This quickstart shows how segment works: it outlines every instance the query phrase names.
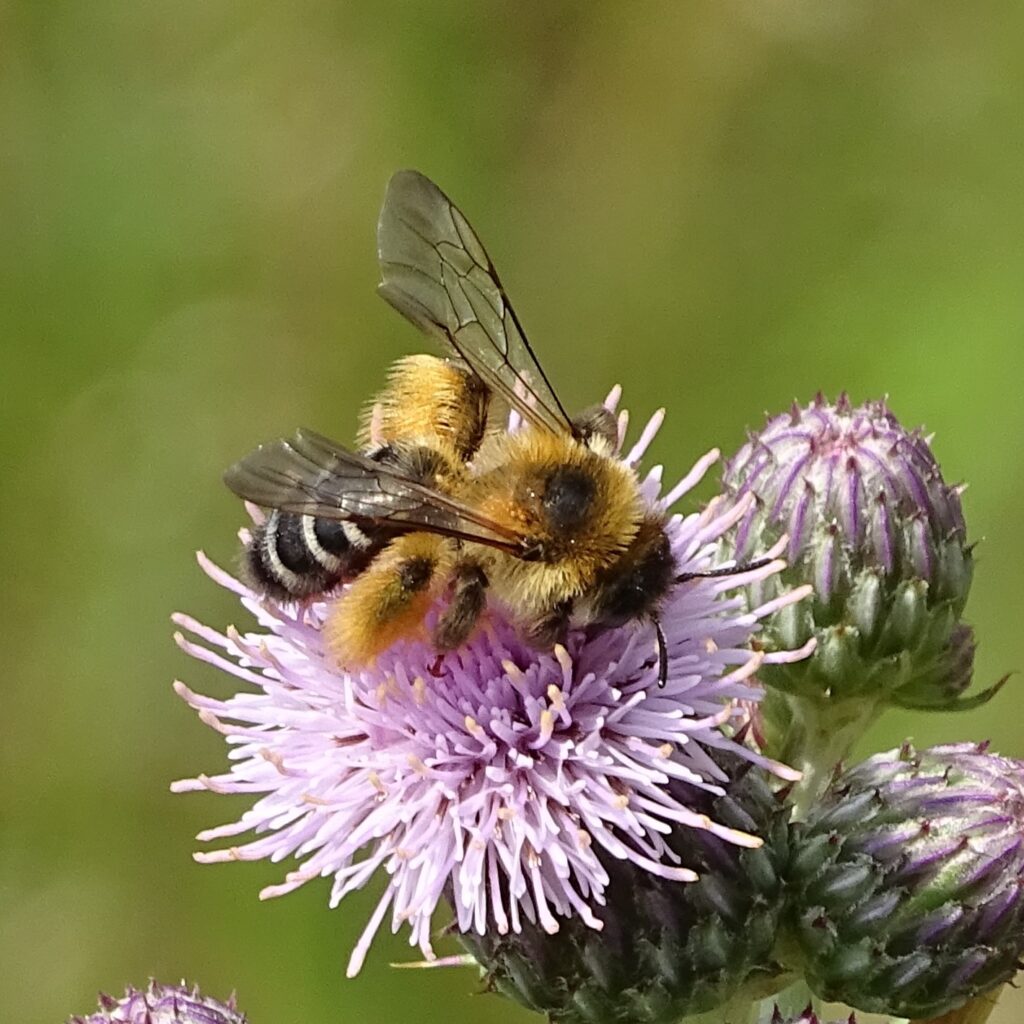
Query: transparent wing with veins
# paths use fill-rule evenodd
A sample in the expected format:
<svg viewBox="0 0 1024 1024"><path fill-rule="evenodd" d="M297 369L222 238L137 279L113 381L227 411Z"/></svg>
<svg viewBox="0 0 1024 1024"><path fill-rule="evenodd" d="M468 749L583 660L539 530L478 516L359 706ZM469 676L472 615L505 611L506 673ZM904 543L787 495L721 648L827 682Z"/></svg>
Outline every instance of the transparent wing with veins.
<svg viewBox="0 0 1024 1024"><path fill-rule="evenodd" d="M390 180L378 226L378 246L382 280L378 290L391 305L421 329L446 340L483 383L531 424L554 433L574 433L573 426L532 350L487 253L464 215L435 184L417 171L399 171Z"/></svg>
<svg viewBox="0 0 1024 1024"><path fill-rule="evenodd" d="M349 450L312 431L300 430L290 439L279 439L260 446L227 470L223 480L235 494L261 507L337 520L346 520L393 529L397 532L420 530L480 543L518 555L528 549L528 541L518 533L491 521L460 501L401 473L396 469Z"/></svg>

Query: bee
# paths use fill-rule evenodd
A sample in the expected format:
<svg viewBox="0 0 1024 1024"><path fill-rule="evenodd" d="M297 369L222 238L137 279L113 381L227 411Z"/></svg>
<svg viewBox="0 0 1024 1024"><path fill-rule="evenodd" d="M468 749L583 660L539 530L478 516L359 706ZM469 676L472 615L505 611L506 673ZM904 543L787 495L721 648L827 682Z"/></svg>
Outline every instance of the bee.
<svg viewBox="0 0 1024 1024"><path fill-rule="evenodd" d="M306 429L259 447L226 471L225 482L237 495L270 511L245 548L246 575L254 589L282 601L326 596L345 583L324 624L328 646L341 665L368 664L399 639L420 633L428 609L441 602L430 636L439 657L469 640L491 597L505 609L528 640L540 648L562 639L570 627L610 628L647 622L655 629L660 683L667 679L668 657L657 613L672 588L698 576L725 575L755 566L681 574L673 554L664 513L644 502L635 470L617 458L617 423L606 407L594 406L569 417L538 361L489 257L466 217L436 185L417 171L400 171L389 182L378 226L381 296L415 325L440 341L447 358L419 354L398 360L364 424L356 451ZM518 429L488 429L492 400L498 400L519 415Z"/></svg>

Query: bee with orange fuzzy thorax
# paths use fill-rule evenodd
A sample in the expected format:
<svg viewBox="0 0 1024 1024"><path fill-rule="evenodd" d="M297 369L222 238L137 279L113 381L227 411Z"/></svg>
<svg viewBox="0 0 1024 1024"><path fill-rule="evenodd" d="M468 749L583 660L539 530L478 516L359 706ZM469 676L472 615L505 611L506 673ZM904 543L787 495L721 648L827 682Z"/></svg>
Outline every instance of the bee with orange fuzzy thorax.
<svg viewBox="0 0 1024 1024"><path fill-rule="evenodd" d="M616 457L617 424L602 405L569 419L537 361L486 252L464 216L434 184L417 172L403 171L391 178L377 230L383 297L412 322L448 345L449 360L421 354L398 360L363 427L360 452L352 451L307 430L258 448L228 470L224 479L236 494L270 511L245 550L246 575L253 588L279 600L318 597L348 583L332 609L325 633L339 664L367 664L402 637L417 634L430 607L443 602L431 639L440 654L457 648L469 638L492 595L537 646L552 644L572 625L613 627L647 619L657 632L661 682L668 669L657 609L672 586L693 576L679 576L662 515L644 504L636 472ZM502 399L523 421L516 431L486 429L491 397ZM743 566L703 575L729 574L752 567Z"/></svg>

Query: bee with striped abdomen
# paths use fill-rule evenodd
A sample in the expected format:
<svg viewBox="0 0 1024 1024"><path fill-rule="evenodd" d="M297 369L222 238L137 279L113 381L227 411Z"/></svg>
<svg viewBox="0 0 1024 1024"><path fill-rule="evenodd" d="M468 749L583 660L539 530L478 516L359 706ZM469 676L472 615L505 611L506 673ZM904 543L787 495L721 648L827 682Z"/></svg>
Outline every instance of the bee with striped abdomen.
<svg viewBox="0 0 1024 1024"><path fill-rule="evenodd" d="M479 446L486 426L488 392L471 372L432 356L416 355L403 358L391 368L387 390L373 403L364 420L360 438L360 449L377 463L410 469L418 478L425 475L424 456L442 455L451 468L471 458ZM274 507L264 523L255 527L243 556L243 573L252 588L280 600L299 599L320 595L357 576L395 533L367 518L359 525L356 521L283 511ZM409 454L410 447L418 448L418 456Z"/></svg>
<svg viewBox="0 0 1024 1024"><path fill-rule="evenodd" d="M464 216L430 180L407 170L390 181L377 230L383 296L393 307L448 348L449 359L414 355L396 363L363 428L360 451L352 451L309 431L259 447L227 471L226 482L236 494L271 511L247 547L248 577L254 588L276 598L310 598L349 583L332 608L325 635L342 664L365 664L402 637L415 634L432 604L443 604L431 636L439 653L457 648L468 639L492 596L537 645L551 644L573 625L611 627L647 620L659 638L660 679L664 680L668 665L656 613L672 586L692 577L679 575L662 514L644 503L635 471L616 457L617 426L611 412L597 405L573 419L567 415L532 351L489 258ZM521 418L516 430L486 429L490 399L499 398Z"/></svg>

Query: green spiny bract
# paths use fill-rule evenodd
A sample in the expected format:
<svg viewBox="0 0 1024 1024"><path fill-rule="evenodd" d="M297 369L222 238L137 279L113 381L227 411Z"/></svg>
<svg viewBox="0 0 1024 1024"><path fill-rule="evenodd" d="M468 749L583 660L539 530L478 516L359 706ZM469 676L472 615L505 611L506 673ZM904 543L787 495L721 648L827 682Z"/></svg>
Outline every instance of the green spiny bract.
<svg viewBox="0 0 1024 1024"><path fill-rule="evenodd" d="M792 826L792 858L786 874L790 891L787 927L800 953L798 966L816 995L867 1011L926 1019L944 1013L1010 979L1016 973L1024 944L1024 764L987 753L984 746L964 744L917 752L909 747L875 756L836 778L803 823Z"/></svg>
<svg viewBox="0 0 1024 1024"><path fill-rule="evenodd" d="M688 883L660 878L625 861L604 858L610 876L606 906L596 911L604 929L594 930L577 917L560 919L560 930L553 935L526 921L522 933L459 936L485 970L488 985L560 1024L673 1024L682 1017L716 1008L746 986L754 999L777 990L783 979L773 952L782 914L781 869L788 855L786 812L762 770L731 757L716 755L731 778L722 797L691 790L689 796L714 820L765 839L757 849L738 847L697 828L679 829L668 841L686 863L700 872L699 881Z"/></svg>

